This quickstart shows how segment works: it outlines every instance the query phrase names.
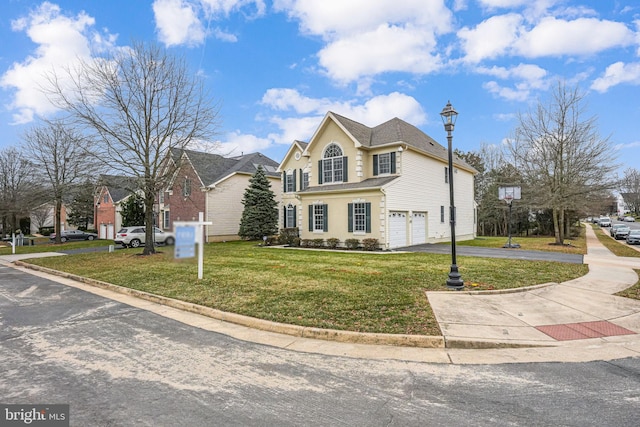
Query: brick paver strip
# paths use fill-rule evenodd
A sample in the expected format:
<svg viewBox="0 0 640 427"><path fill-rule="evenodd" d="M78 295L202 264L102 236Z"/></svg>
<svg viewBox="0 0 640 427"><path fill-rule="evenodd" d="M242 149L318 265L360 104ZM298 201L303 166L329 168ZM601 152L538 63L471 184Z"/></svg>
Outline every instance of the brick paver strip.
<svg viewBox="0 0 640 427"><path fill-rule="evenodd" d="M636 334L634 332L607 321L596 321L594 322L587 322L567 324L537 326L536 329L559 341L583 339L622 335Z"/></svg>

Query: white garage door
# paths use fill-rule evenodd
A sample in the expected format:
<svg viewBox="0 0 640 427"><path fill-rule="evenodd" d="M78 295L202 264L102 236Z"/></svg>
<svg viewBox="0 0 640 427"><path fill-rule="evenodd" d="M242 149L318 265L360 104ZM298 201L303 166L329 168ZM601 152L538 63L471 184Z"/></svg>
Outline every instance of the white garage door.
<svg viewBox="0 0 640 427"><path fill-rule="evenodd" d="M390 248L395 248L400 247L407 246L407 214L404 212L389 212L389 244Z"/></svg>
<svg viewBox="0 0 640 427"><path fill-rule="evenodd" d="M107 239L111 239L112 241L115 237L114 228L114 224L108 224L107 231Z"/></svg>
<svg viewBox="0 0 640 427"><path fill-rule="evenodd" d="M411 244L414 245L426 243L426 213L420 212L415 212L412 216L412 240Z"/></svg>

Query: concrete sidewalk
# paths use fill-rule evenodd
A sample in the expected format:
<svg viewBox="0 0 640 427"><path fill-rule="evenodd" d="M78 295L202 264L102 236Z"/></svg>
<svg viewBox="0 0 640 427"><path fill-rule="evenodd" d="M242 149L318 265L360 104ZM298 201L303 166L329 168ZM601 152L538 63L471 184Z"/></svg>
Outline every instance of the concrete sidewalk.
<svg viewBox="0 0 640 427"><path fill-rule="evenodd" d="M571 341L589 341L590 345L629 340L631 347L640 353L640 301L614 296L613 294L634 285L639 278L633 269L640 269L640 258L624 258L615 256L600 243L591 227L587 225L586 232L588 252L584 258L589 267L589 274L567 282L546 284L518 292L501 293L489 292L427 292L428 299L443 333L447 347L474 348L533 346L561 346Z"/></svg>

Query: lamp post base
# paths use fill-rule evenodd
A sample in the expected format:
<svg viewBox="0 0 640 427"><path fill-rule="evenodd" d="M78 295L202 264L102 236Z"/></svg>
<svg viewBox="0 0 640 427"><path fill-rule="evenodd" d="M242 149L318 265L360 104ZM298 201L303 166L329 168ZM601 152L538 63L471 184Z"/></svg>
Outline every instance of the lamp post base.
<svg viewBox="0 0 640 427"><path fill-rule="evenodd" d="M448 278L446 282L447 288L454 290L462 290L464 286L464 283L458 271L458 268L456 264L452 264L450 272Z"/></svg>

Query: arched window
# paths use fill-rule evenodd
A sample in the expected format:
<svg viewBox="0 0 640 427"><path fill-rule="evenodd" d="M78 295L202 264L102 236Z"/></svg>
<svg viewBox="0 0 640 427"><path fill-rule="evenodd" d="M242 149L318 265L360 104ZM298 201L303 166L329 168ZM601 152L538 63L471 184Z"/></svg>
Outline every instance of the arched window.
<svg viewBox="0 0 640 427"><path fill-rule="evenodd" d="M337 144L333 143L326 147L323 155L322 166L322 171L323 183L340 182L344 182L344 158L342 149Z"/></svg>

